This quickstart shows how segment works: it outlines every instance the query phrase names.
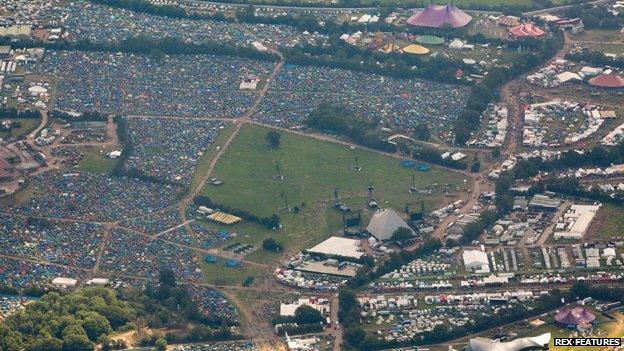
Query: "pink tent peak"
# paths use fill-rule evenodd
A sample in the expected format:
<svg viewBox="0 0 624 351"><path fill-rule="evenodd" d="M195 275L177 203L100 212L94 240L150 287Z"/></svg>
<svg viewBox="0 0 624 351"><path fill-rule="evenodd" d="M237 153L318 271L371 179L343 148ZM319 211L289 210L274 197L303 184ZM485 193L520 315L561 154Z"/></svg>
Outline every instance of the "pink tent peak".
<svg viewBox="0 0 624 351"><path fill-rule="evenodd" d="M466 26L472 19L472 17L456 7L454 4L446 5L428 4L425 10L416 13L409 18L408 17L407 23L411 25L425 27L439 28L445 25L449 25L454 28Z"/></svg>
<svg viewBox="0 0 624 351"><path fill-rule="evenodd" d="M509 28L509 32L515 37L539 37L545 34L543 30L531 23L526 23L528 24L523 24L515 27Z"/></svg>

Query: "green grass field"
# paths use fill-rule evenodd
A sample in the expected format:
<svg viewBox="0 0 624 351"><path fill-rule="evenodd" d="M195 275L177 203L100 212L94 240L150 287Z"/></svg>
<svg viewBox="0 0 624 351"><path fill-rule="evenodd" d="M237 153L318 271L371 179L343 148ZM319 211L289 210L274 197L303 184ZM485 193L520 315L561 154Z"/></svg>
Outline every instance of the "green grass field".
<svg viewBox="0 0 624 351"><path fill-rule="evenodd" d="M18 122L22 125L20 127L9 130L4 131L0 131L0 138L7 140L10 138L14 138L16 139L24 135L29 133L33 130L39 125L40 121L39 119L30 118L26 119L12 119L10 120Z"/></svg>
<svg viewBox="0 0 624 351"><path fill-rule="evenodd" d="M105 153L101 153L98 149L90 147L82 149L85 154L84 158L80 162L78 166L81 171L94 173L103 174L111 172L117 161L106 157Z"/></svg>
<svg viewBox="0 0 624 351"><path fill-rule="evenodd" d="M398 159L363 150L352 150L347 147L290 133L282 133L281 146L274 151L265 145L265 136L268 129L257 126L245 126L219 161L214 176L224 181L224 185L217 187L208 185L200 192L216 202L264 216L279 212L283 230L275 232L253 223L243 223L228 227L223 227L208 223L203 224L213 229L226 229L239 235L235 241L253 244L260 249L248 257L255 262L264 263L274 262L277 256L261 249L261 241L270 236L282 243L289 254L322 241L342 228L342 215L332 207L334 189L338 187L341 200L355 209L364 208L367 195L367 187L371 182L375 187L374 196L382 207L391 207L401 212L407 202L417 206L424 200L429 211L455 199L442 194L442 184L449 184L453 190L463 185L464 177L460 174L436 168L424 173L400 167ZM431 195L414 195L407 193L412 182L412 174L419 189L438 184ZM362 169L358 171L353 169L356 156ZM299 214L285 209L300 206ZM367 224L370 212L364 212L363 222ZM276 178L278 172L284 176L284 181Z"/></svg>
<svg viewBox="0 0 624 351"><path fill-rule="evenodd" d="M412 174L416 177L415 185L420 188L431 186L435 183L441 185L462 186L464 178L456 173L434 168L430 172L422 173L400 167L398 159L363 150L351 150L343 146L289 133L282 133L281 147L273 151L265 145L264 138L268 129L255 126L245 126L225 154L219 161L214 175L226 183L220 187L206 186L201 193L220 203L246 210L261 216L268 216L288 206L299 206L304 202L304 210L322 200L332 201L334 189L338 188L340 197L365 199L368 185L372 183L375 188L373 196L385 206L401 210L405 203L424 200L432 204L440 200L441 194L421 198L407 193L412 180ZM353 170L356 157L362 171ZM285 176L283 181L276 179L278 174Z"/></svg>
<svg viewBox="0 0 624 351"><path fill-rule="evenodd" d="M214 155L217 151L217 147L222 146L229 137L233 131L233 125L228 123L225 126L223 130L221 130L215 141L209 145L200 158L195 168L194 174L191 183L190 188L193 189L197 187L203 176L206 172Z"/></svg>
<svg viewBox="0 0 624 351"><path fill-rule="evenodd" d="M597 233L597 237L601 239L606 240L610 239L614 237L620 237L624 236L624 207L615 206L615 205L606 204L599 214L599 218L604 218L604 222L600 223L600 226Z"/></svg>

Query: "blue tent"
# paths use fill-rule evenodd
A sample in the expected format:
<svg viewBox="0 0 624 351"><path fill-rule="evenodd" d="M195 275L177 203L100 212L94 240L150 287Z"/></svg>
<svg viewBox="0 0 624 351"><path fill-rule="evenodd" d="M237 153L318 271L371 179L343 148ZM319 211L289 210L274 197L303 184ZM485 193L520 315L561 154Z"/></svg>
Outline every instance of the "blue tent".
<svg viewBox="0 0 624 351"><path fill-rule="evenodd" d="M419 164L417 169L422 172L425 172L430 171L431 167L430 165L426 164Z"/></svg>
<svg viewBox="0 0 624 351"><path fill-rule="evenodd" d="M228 239L230 235L228 234L230 233L224 230L223 230L218 233L218 237L221 239Z"/></svg>
<svg viewBox="0 0 624 351"><path fill-rule="evenodd" d="M240 260L232 259L228 259L225 263L226 266L230 268L235 268L240 266L241 265L241 261Z"/></svg>
<svg viewBox="0 0 624 351"><path fill-rule="evenodd" d="M399 165L405 168L409 168L414 166L415 162L412 160L402 160Z"/></svg>
<svg viewBox="0 0 624 351"><path fill-rule="evenodd" d="M213 255L207 255L206 257L205 255L204 261L207 263L213 264L217 262L218 261L218 257Z"/></svg>

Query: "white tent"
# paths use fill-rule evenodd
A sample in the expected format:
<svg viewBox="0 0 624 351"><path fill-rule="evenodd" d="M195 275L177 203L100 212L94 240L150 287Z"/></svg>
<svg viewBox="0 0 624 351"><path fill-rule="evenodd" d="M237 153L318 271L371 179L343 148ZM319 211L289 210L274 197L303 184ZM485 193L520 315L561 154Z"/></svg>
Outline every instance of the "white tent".
<svg viewBox="0 0 624 351"><path fill-rule="evenodd" d="M551 337L551 333L546 333L538 336L521 338L508 342L502 342L495 340L479 337L471 339L469 342L468 350L473 351L517 351L532 348L539 348L544 347L549 344Z"/></svg>

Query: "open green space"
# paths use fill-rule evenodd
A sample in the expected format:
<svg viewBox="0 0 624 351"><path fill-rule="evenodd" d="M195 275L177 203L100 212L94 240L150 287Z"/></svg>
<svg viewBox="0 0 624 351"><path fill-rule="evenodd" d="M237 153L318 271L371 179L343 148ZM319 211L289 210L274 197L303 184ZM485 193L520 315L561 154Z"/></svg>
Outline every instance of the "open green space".
<svg viewBox="0 0 624 351"><path fill-rule="evenodd" d="M584 31L582 34L573 37L574 42L579 42L583 45L588 42L612 42L621 41L621 35L618 30L594 29Z"/></svg>
<svg viewBox="0 0 624 351"><path fill-rule="evenodd" d="M255 126L245 126L218 163L214 176L225 183L218 187L207 185L200 193L209 197L214 201L251 212L260 216L269 216L288 207L299 206L304 213L316 203L325 200L332 204L334 189L338 188L339 198L366 198L369 183L375 187L373 196L386 207L392 207L400 211L407 202L426 201L433 205L438 203L444 195L439 191L430 196L416 196L408 193L413 174L415 178L414 185L419 188L426 188L437 184L439 188L444 184L454 187L463 186L463 175L434 167L430 172L419 172L399 166L399 159L360 149L352 150L344 146L290 133L282 133L281 146L276 149L269 149L264 142L267 128ZM361 170L353 170L357 160ZM277 175L282 175L284 180L277 179Z"/></svg>
<svg viewBox="0 0 624 351"><path fill-rule="evenodd" d="M232 268L225 266L226 259L220 257L216 263L206 263L202 260L201 266L203 274L204 274L205 282L210 284L230 286L240 286L247 277L253 277L255 281L259 281L262 274L266 274L266 269L263 267L246 263L242 263L242 265L238 267ZM204 257L200 255L199 257Z"/></svg>
<svg viewBox="0 0 624 351"><path fill-rule="evenodd" d="M117 161L107 157L105 152L101 152L96 148L90 147L81 149L84 153L84 158L79 162L78 166L81 171L101 174L105 174L111 172Z"/></svg>
<svg viewBox="0 0 624 351"><path fill-rule="evenodd" d="M194 172L190 187L191 189L195 189L197 187L208 168L212 159L213 159L218 147L222 147L233 131L234 127L233 125L228 123L224 127L219 134L213 143L205 150L203 154L199 159Z"/></svg>
<svg viewBox="0 0 624 351"><path fill-rule="evenodd" d="M464 187L464 178L461 174L434 167L428 173L400 167L399 159L360 149L351 149L341 145L295 134L282 132L280 148L270 149L264 141L268 128L249 125L244 127L218 162L213 176L225 182L220 186L206 185L200 192L215 202L250 212L263 217L278 213L284 229L275 232L253 223L242 223L226 227L204 222L210 229L224 229L238 234L236 241L255 245L260 249L249 256L254 262L265 263L273 261L277 255L261 250L261 242L270 236L283 244L287 253L292 254L301 249L317 243L342 229L342 215L331 207L334 202L334 189L338 188L340 201L356 210L364 208L370 183L375 187L373 196L382 207L390 207L401 212L407 202L417 209L423 201L429 211L438 208L444 203L455 201L454 197L445 197L442 188L447 183L452 192ZM432 195L413 195L408 190L413 183L419 189L432 188ZM367 223L371 212L366 210L363 214L363 224ZM361 170L355 170L356 160ZM278 179L277 175L283 175L283 180Z"/></svg>
<svg viewBox="0 0 624 351"><path fill-rule="evenodd" d="M624 236L624 207L614 205L610 204L606 204L600 211L597 218L599 221L599 228L597 232L597 239L608 240L615 237L620 237Z"/></svg>
<svg viewBox="0 0 624 351"><path fill-rule="evenodd" d="M30 118L22 118L20 119L9 119L12 121L19 123L20 125L19 127L8 130L4 130L0 131L0 138L7 140L11 138L17 139L24 135L25 135L36 129L40 122L40 119Z"/></svg>

